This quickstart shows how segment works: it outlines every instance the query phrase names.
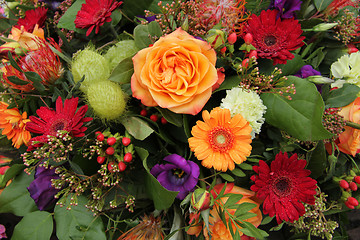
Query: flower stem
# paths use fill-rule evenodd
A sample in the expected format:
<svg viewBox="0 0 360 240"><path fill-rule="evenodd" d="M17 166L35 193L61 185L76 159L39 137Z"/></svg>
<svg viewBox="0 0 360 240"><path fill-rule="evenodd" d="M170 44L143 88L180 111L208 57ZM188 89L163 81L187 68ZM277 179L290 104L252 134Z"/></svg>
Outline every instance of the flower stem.
<svg viewBox="0 0 360 240"><path fill-rule="evenodd" d="M346 126L348 126L356 129L360 129L360 124L349 121L346 121Z"/></svg>

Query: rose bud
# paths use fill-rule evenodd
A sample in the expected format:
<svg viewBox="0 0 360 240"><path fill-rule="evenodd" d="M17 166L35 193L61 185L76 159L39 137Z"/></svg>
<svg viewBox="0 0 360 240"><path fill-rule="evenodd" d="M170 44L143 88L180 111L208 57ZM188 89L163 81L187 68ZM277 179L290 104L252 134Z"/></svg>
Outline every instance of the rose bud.
<svg viewBox="0 0 360 240"><path fill-rule="evenodd" d="M210 207L211 193L206 190L201 188L197 188L192 194L191 199L191 205L195 210L200 211L208 209Z"/></svg>

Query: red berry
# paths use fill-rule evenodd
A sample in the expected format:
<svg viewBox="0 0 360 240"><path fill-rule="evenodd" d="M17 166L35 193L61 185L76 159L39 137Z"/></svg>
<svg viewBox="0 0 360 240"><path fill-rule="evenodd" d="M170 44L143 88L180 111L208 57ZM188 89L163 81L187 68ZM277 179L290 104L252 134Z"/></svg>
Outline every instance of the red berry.
<svg viewBox="0 0 360 240"><path fill-rule="evenodd" d="M161 119L161 123L163 124L167 124L167 120L163 117Z"/></svg>
<svg viewBox="0 0 360 240"><path fill-rule="evenodd" d="M249 58L247 58L242 61L242 65L245 69L246 68L249 66Z"/></svg>
<svg viewBox="0 0 360 240"><path fill-rule="evenodd" d="M343 179L339 181L339 184L341 188L345 189L345 190L349 188L349 184L345 179L344 181Z"/></svg>
<svg viewBox="0 0 360 240"><path fill-rule="evenodd" d="M126 153L124 156L124 162L131 162L133 157L132 158L132 154L130 153Z"/></svg>
<svg viewBox="0 0 360 240"><path fill-rule="evenodd" d="M349 187L352 191L357 191L358 187L356 183L354 182L350 182Z"/></svg>
<svg viewBox="0 0 360 240"><path fill-rule="evenodd" d="M123 137L122 139L122 143L124 146L128 146L131 142L131 139L126 137Z"/></svg>
<svg viewBox="0 0 360 240"><path fill-rule="evenodd" d="M126 164L123 162L119 162L118 165L119 171L122 172L126 169Z"/></svg>
<svg viewBox="0 0 360 240"><path fill-rule="evenodd" d="M359 203L356 198L352 197L349 197L347 200L348 203L354 206L358 206L359 204Z"/></svg>
<svg viewBox="0 0 360 240"><path fill-rule="evenodd" d="M360 184L360 176L355 176L354 179L355 182L359 184Z"/></svg>
<svg viewBox="0 0 360 240"><path fill-rule="evenodd" d="M142 109L140 112L140 115L145 117L146 115L147 117L147 110L146 109Z"/></svg>
<svg viewBox="0 0 360 240"><path fill-rule="evenodd" d="M99 164L103 164L105 160L105 157L103 156L99 156L97 157L97 161Z"/></svg>
<svg viewBox="0 0 360 240"><path fill-rule="evenodd" d="M255 50L250 50L249 54L249 58L255 57L257 60L258 54L257 56L257 51Z"/></svg>
<svg viewBox="0 0 360 240"><path fill-rule="evenodd" d="M251 33L248 33L244 36L244 40L247 45L251 44L253 40L253 37Z"/></svg>
<svg viewBox="0 0 360 240"><path fill-rule="evenodd" d="M108 147L105 152L107 155L113 155L115 152L114 148L112 147Z"/></svg>
<svg viewBox="0 0 360 240"><path fill-rule="evenodd" d="M158 116L154 114L150 116L150 119L155 122L157 122L158 118Z"/></svg>
<svg viewBox="0 0 360 240"><path fill-rule="evenodd" d="M110 172L112 172L114 168L116 163L115 162L111 162L107 164L109 165L107 167Z"/></svg>
<svg viewBox="0 0 360 240"><path fill-rule="evenodd" d="M351 209L354 209L355 207L355 206L351 204L347 201L344 202L347 207Z"/></svg>
<svg viewBox="0 0 360 240"><path fill-rule="evenodd" d="M107 139L107 144L111 146L115 144L116 142L116 138L115 137L111 137Z"/></svg>
<svg viewBox="0 0 360 240"><path fill-rule="evenodd" d="M99 141L103 141L105 137L104 136L101 132L97 137L98 142Z"/></svg>
<svg viewBox="0 0 360 240"><path fill-rule="evenodd" d="M349 44L347 45L348 49L348 54L351 54L359 51L354 44Z"/></svg>
<svg viewBox="0 0 360 240"><path fill-rule="evenodd" d="M96 131L95 134L96 136L102 133L100 131Z"/></svg>
<svg viewBox="0 0 360 240"><path fill-rule="evenodd" d="M228 48L224 47L220 49L221 54L225 54L227 49Z"/></svg>
<svg viewBox="0 0 360 240"><path fill-rule="evenodd" d="M227 38L229 44L233 45L237 40L237 36L235 32L233 33L232 33L228 36L228 40Z"/></svg>

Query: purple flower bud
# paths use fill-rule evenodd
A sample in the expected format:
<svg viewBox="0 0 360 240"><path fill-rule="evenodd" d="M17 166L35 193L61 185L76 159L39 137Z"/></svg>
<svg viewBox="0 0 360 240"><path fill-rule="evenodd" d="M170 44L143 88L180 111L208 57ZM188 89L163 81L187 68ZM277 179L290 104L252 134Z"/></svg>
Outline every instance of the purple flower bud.
<svg viewBox="0 0 360 240"><path fill-rule="evenodd" d="M319 75L320 75L322 74L318 71L314 70L312 66L310 65L305 65L293 76L296 76L302 78L306 78L310 76Z"/></svg>
<svg viewBox="0 0 360 240"><path fill-rule="evenodd" d="M295 12L295 11L299 11L301 8L302 1L298 0L271 0L271 2L269 8L271 9L275 9L279 10L279 12L277 16L277 18L279 17L283 19L285 18L289 18L296 17Z"/></svg>
<svg viewBox="0 0 360 240"><path fill-rule="evenodd" d="M150 173L155 176L162 186L168 190L173 191L179 191L177 198L181 200L185 198L188 193L193 190L197 183L200 172L199 166L195 163L180 156L176 154L172 154L164 158L165 161L170 162L165 164L157 164L151 169Z"/></svg>
<svg viewBox="0 0 360 240"><path fill-rule="evenodd" d="M51 184L51 180L54 179L59 179L59 176L55 173L55 169L47 169L44 167L37 167L35 171L35 174L34 179L30 184L28 188L27 188L30 194L31 198L33 198L39 210L44 210L57 200L53 196L60 191L59 189L55 189Z"/></svg>

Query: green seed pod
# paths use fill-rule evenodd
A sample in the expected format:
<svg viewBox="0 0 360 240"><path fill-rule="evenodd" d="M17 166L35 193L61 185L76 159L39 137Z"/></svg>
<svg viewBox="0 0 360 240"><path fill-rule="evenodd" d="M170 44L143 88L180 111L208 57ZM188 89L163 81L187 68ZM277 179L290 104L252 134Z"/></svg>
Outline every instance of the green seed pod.
<svg viewBox="0 0 360 240"><path fill-rule="evenodd" d="M101 82L96 82L89 84L86 92L86 96L89 106L93 109L95 114L99 117L104 120L114 120L120 117L125 111L126 105L125 95L119 85L113 82L109 81L105 81Z"/></svg>
<svg viewBox="0 0 360 240"><path fill-rule="evenodd" d="M85 80L81 83L80 89L85 92L88 87L91 83L106 81L110 75L110 70L109 65L106 59L101 55L95 51L90 49L86 49L76 53L73 59L71 66L71 71L73 75L74 81L77 82L85 75Z"/></svg>
<svg viewBox="0 0 360 240"><path fill-rule="evenodd" d="M110 69L111 71L123 60L127 58L132 56L140 50L136 47L134 40L124 40L119 42L115 45L108 49L107 53L104 56L108 61L110 65Z"/></svg>

